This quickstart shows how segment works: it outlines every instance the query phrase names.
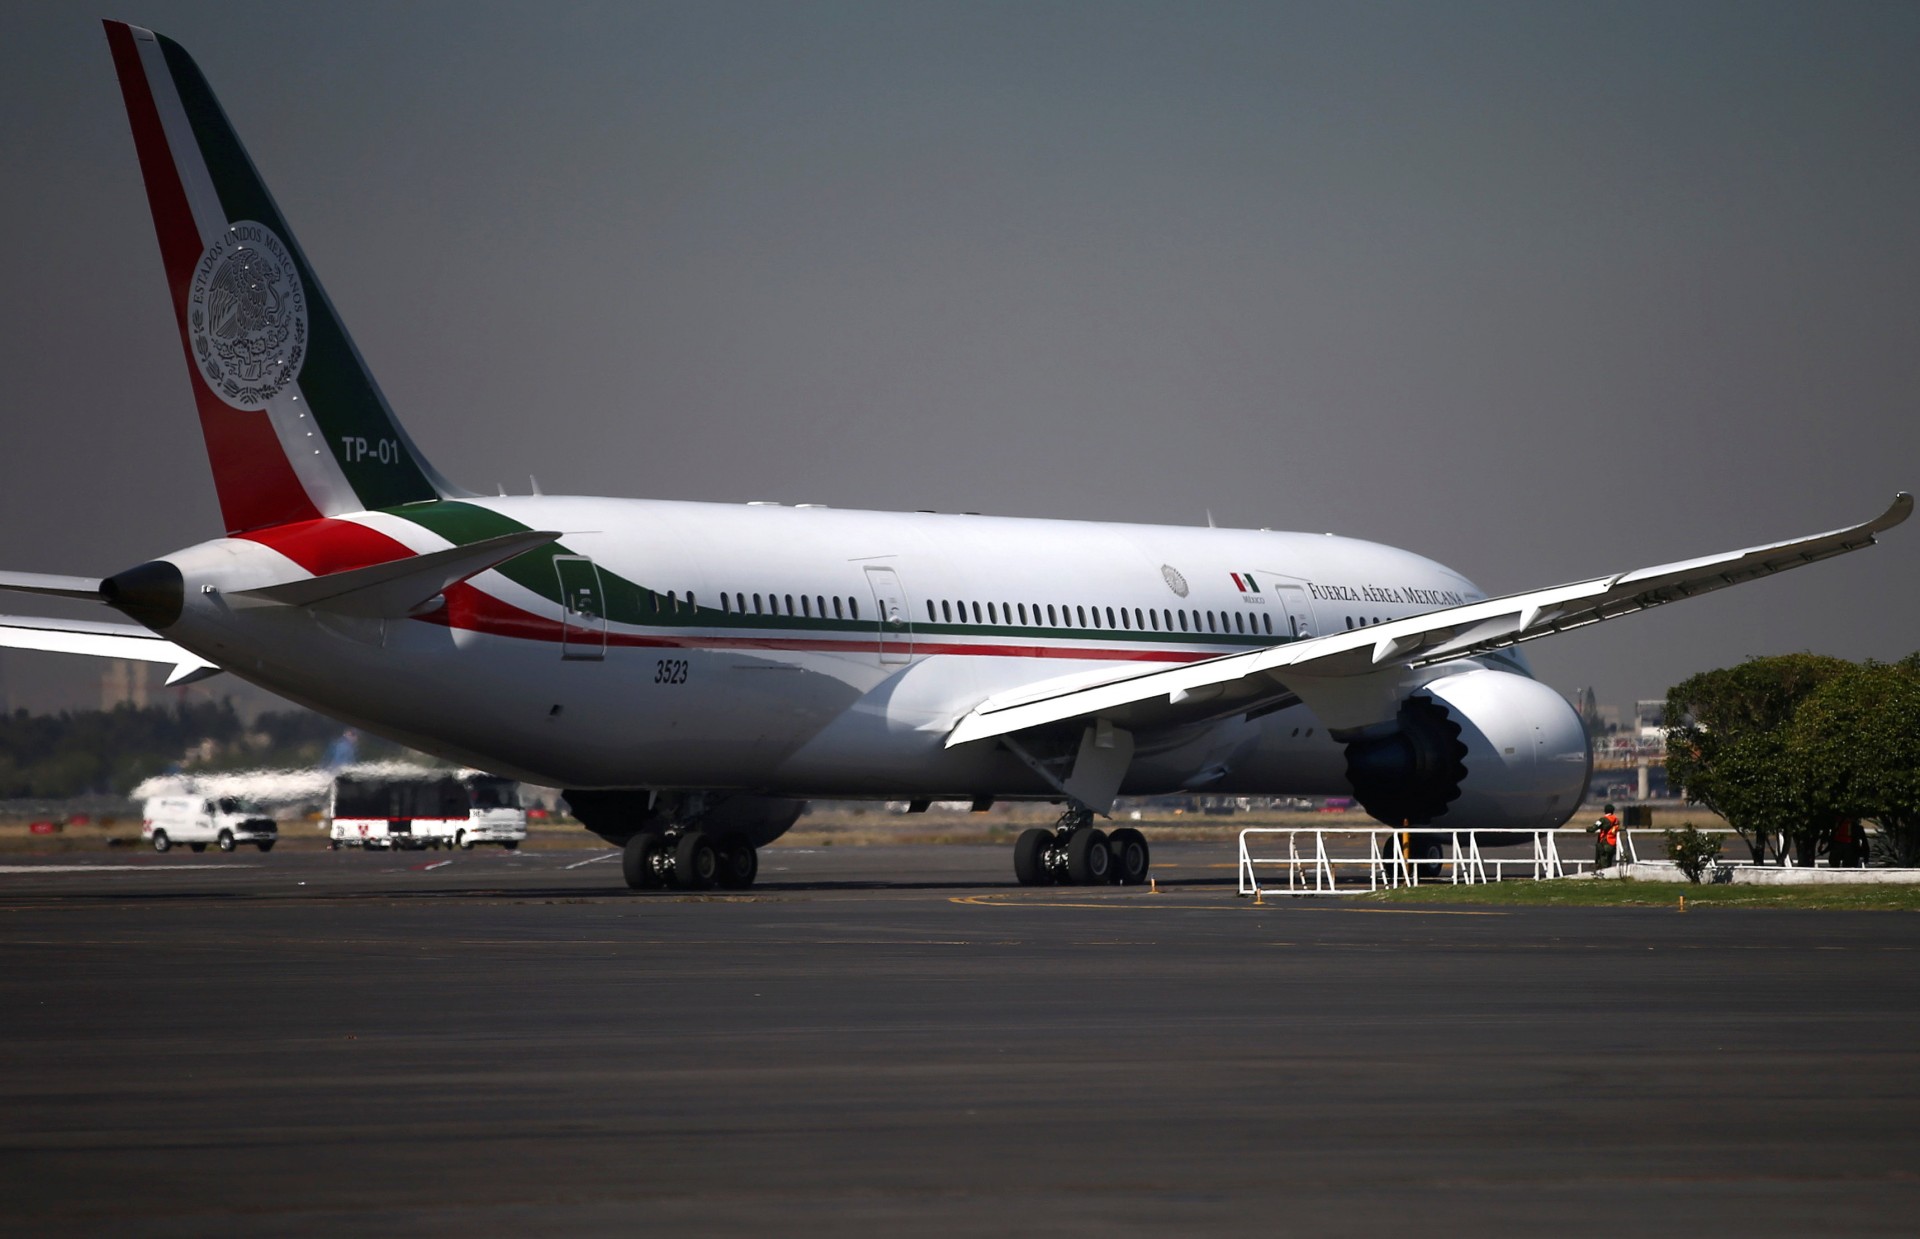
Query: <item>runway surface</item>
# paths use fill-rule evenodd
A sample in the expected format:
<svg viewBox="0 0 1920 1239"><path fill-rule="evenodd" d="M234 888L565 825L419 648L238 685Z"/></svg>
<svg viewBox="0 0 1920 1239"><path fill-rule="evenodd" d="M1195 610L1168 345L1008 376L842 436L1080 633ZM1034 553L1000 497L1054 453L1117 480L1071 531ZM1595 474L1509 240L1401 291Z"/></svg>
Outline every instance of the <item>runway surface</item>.
<svg viewBox="0 0 1920 1239"><path fill-rule="evenodd" d="M1004 848L770 848L750 897L631 895L601 852L10 857L0 877L0 1049L0 1213L11 1230L161 1235L333 1233L1108 1234L1236 1233L1907 1234L1920 1207L1920 918L1909 914L1547 909L1468 911L1236 899L1229 843L1159 846L1160 890L1013 887Z"/></svg>

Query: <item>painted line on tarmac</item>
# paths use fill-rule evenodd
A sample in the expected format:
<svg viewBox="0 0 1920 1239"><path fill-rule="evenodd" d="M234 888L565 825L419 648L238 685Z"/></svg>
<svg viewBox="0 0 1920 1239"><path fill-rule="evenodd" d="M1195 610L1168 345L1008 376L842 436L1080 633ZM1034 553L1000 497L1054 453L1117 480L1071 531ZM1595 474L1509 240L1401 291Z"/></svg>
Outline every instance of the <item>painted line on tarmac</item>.
<svg viewBox="0 0 1920 1239"><path fill-rule="evenodd" d="M566 870L576 869L588 865L613 859L622 855L618 850L570 864L561 867Z"/></svg>
<svg viewBox="0 0 1920 1239"><path fill-rule="evenodd" d="M220 870L259 868L258 864L231 864L216 862L172 864L132 863L112 865L103 864L53 865L0 865L0 874L69 873L86 872L151 873L214 869Z"/></svg>
<svg viewBox="0 0 1920 1239"><path fill-rule="evenodd" d="M452 864L451 859L408 866L409 871L431 871Z"/></svg>
<svg viewBox="0 0 1920 1239"><path fill-rule="evenodd" d="M949 902L970 906L1079 909L1103 909L1190 910L1221 912L1238 912L1245 908L1278 906L1282 905L1168 903L1153 897L1139 897L1107 902L1070 902L1054 900L1028 900L1009 894L986 894L950 897ZM1513 915L1504 911L1483 911L1347 907L1323 904L1293 903L1295 909L1328 912L1424 916L1501 917Z"/></svg>

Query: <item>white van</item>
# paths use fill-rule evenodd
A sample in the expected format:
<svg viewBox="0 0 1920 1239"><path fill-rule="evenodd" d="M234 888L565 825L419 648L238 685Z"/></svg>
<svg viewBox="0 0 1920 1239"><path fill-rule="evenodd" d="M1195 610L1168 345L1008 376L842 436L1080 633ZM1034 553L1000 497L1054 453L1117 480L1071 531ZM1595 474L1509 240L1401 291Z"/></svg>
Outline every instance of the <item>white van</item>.
<svg viewBox="0 0 1920 1239"><path fill-rule="evenodd" d="M159 853L184 843L195 852L203 852L209 842L217 845L222 851L231 852L239 844L252 844L264 852L270 851L278 839L276 822L239 797L204 798L193 796L155 797L144 802L142 834Z"/></svg>
<svg viewBox="0 0 1920 1239"><path fill-rule="evenodd" d="M334 780L328 813L330 848L355 847L370 849L431 848L471 848L477 844L495 844L514 851L527 835L527 816L519 801L514 781L473 772L458 774L423 772L392 777L339 776Z"/></svg>

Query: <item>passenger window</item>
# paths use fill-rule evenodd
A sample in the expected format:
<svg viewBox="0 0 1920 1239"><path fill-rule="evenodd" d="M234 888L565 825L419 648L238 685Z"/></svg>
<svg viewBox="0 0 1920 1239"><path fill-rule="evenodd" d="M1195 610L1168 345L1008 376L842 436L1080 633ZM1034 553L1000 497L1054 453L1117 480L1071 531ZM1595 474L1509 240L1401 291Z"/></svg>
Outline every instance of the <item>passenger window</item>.
<svg viewBox="0 0 1920 1239"><path fill-rule="evenodd" d="M1272 635L1273 631L1270 614L1264 612L1261 617L1261 621L1263 630L1267 635Z"/></svg>
<svg viewBox="0 0 1920 1239"><path fill-rule="evenodd" d="M981 605L977 601L972 603L973 618L976 624L983 622L982 617Z"/></svg>
<svg viewBox="0 0 1920 1239"><path fill-rule="evenodd" d="M838 620L844 618L841 598L837 595L833 601L834 617Z"/></svg>
<svg viewBox="0 0 1920 1239"><path fill-rule="evenodd" d="M803 615L808 618L812 618L812 611L811 602L803 594L800 601Z"/></svg>
<svg viewBox="0 0 1920 1239"><path fill-rule="evenodd" d="M789 595L785 595L786 614L790 617L796 615L794 604L793 596Z"/></svg>
<svg viewBox="0 0 1920 1239"><path fill-rule="evenodd" d="M952 618L951 607L948 601L944 600L940 603L943 620L951 624Z"/></svg>
<svg viewBox="0 0 1920 1239"><path fill-rule="evenodd" d="M1235 613L1235 622L1236 632L1245 633L1244 617L1242 613Z"/></svg>
<svg viewBox="0 0 1920 1239"><path fill-rule="evenodd" d="M753 613L760 616L763 612L762 596L756 593L752 596L753 600Z"/></svg>
<svg viewBox="0 0 1920 1239"><path fill-rule="evenodd" d="M689 611L698 611L695 595L692 590L688 592L687 599L687 604Z"/></svg>
<svg viewBox="0 0 1920 1239"><path fill-rule="evenodd" d="M1057 626L1056 612L1053 604L1047 604L1047 622L1049 626Z"/></svg>
<svg viewBox="0 0 1920 1239"><path fill-rule="evenodd" d="M1179 621L1180 631L1185 632L1189 631L1188 626L1188 617L1183 608L1177 612Z"/></svg>
<svg viewBox="0 0 1920 1239"><path fill-rule="evenodd" d="M1092 612L1092 627L1096 630L1101 629L1100 611L1097 605Z"/></svg>
<svg viewBox="0 0 1920 1239"><path fill-rule="evenodd" d="M1171 611L1163 609L1162 614L1165 630L1170 632L1174 630L1174 623Z"/></svg>
<svg viewBox="0 0 1920 1239"><path fill-rule="evenodd" d="M1028 620L1026 604L1018 604L1018 609L1019 621L1023 626L1027 624Z"/></svg>
<svg viewBox="0 0 1920 1239"><path fill-rule="evenodd" d="M1120 623L1123 629L1131 629L1131 626L1126 608L1122 607L1119 612Z"/></svg>
<svg viewBox="0 0 1920 1239"><path fill-rule="evenodd" d="M848 602L850 615L853 620L858 621L860 617L859 614L859 607L857 598L849 597Z"/></svg>
<svg viewBox="0 0 1920 1239"><path fill-rule="evenodd" d="M927 602L928 613L930 622L937 621L938 617L934 600L929 599Z"/></svg>
<svg viewBox="0 0 1920 1239"><path fill-rule="evenodd" d="M1215 620L1214 614L1210 612L1205 614L1207 615L1207 621L1208 631L1212 632L1216 631Z"/></svg>
<svg viewBox="0 0 1920 1239"><path fill-rule="evenodd" d="M1147 626L1144 621L1142 612L1140 608L1135 608L1133 613L1136 629L1144 630Z"/></svg>
<svg viewBox="0 0 1920 1239"><path fill-rule="evenodd" d="M816 613L820 618L825 619L827 611L825 600L823 596L816 596Z"/></svg>
<svg viewBox="0 0 1920 1239"><path fill-rule="evenodd" d="M1107 627L1112 628L1118 626L1115 618L1113 608L1107 607L1106 612Z"/></svg>
<svg viewBox="0 0 1920 1239"><path fill-rule="evenodd" d="M998 625L999 621L997 617L996 604L990 601L987 605L988 622Z"/></svg>
<svg viewBox="0 0 1920 1239"><path fill-rule="evenodd" d="M731 613L731 602L728 596L723 593L721 597L723 615Z"/></svg>

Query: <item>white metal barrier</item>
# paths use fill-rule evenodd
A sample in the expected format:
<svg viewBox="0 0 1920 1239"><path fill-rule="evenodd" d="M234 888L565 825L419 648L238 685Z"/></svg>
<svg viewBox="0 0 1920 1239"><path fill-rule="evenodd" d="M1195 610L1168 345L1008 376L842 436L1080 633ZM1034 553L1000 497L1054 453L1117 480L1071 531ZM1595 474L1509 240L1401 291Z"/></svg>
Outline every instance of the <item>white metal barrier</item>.
<svg viewBox="0 0 1920 1239"><path fill-rule="evenodd" d="M1423 828L1400 830L1377 825L1373 827L1259 827L1242 829L1239 838L1238 883L1240 895L1279 893L1302 895L1352 893L1421 884L1423 867L1428 869L1427 881L1471 884L1505 880L1520 873L1533 880L1563 877L1593 870L1593 860L1563 858L1558 841L1567 835L1580 839L1582 850L1594 844L1592 828L1568 827L1521 832ZM1480 834L1528 835L1531 845L1529 857L1484 857L1479 840ZM1446 839L1451 853L1437 857L1413 857L1405 854L1409 838ZM1639 862L1635 831L1622 825L1616 859L1619 864ZM1286 855L1257 855L1250 840L1254 836L1286 836ZM1258 866L1285 866L1287 885L1262 886ZM1350 854L1328 846L1329 837L1367 840L1365 854ZM1795 867L1788 841L1782 836L1770 839L1788 867ZM1715 863L1723 869L1752 866L1752 860L1723 858ZM1737 831L1724 827L1700 827L1701 833L1737 837ZM1344 887L1338 882L1343 872L1354 880ZM1368 883L1363 889L1356 881L1362 871ZM1665 834L1642 826L1637 833ZM1302 836L1311 836L1311 844L1303 849Z"/></svg>
<svg viewBox="0 0 1920 1239"><path fill-rule="evenodd" d="M1593 861L1562 858L1557 839L1570 835L1591 841L1593 832L1580 828L1545 829L1525 832L1421 829L1405 831L1382 827L1273 827L1244 829L1239 835L1238 886L1240 895L1279 893L1298 895L1353 893L1421 884L1423 868L1428 870L1426 881L1442 880L1454 884L1476 884L1507 879L1510 870L1524 870L1530 879L1559 878L1593 868ZM1479 834L1528 835L1531 843L1530 857L1487 857L1482 854ZM1445 839L1451 852L1437 857L1416 857L1406 854L1410 838ZM1366 838L1365 854L1347 854L1343 848L1328 849L1329 837ZM1255 837L1286 836L1285 854L1255 854L1267 850L1249 841ZM1261 884L1260 870L1262 866L1285 866L1286 886ZM1343 888L1339 882L1343 871L1356 880ZM1356 879L1364 871L1367 885L1362 888ZM1303 850L1302 836L1311 836L1311 844Z"/></svg>

